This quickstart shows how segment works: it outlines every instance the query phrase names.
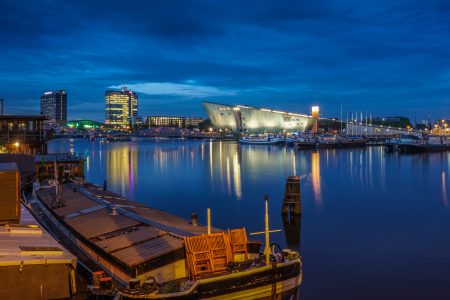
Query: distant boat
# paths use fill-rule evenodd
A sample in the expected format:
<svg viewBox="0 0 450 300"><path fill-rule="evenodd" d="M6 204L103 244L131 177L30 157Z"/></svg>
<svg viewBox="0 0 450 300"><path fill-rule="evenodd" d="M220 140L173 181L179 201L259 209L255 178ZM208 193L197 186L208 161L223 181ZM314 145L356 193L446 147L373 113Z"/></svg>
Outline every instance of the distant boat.
<svg viewBox="0 0 450 300"><path fill-rule="evenodd" d="M366 142L366 141L363 137L353 136L339 136L338 139L340 146L345 147L356 147L365 146Z"/></svg>
<svg viewBox="0 0 450 300"><path fill-rule="evenodd" d="M246 137L242 137L239 139L239 143L243 144L264 145L281 145L285 143L286 141L283 137L273 136L248 136Z"/></svg>
<svg viewBox="0 0 450 300"><path fill-rule="evenodd" d="M289 146L293 146L295 145L295 141L296 143L301 137L295 134L290 134L292 135L287 136L285 140L286 145Z"/></svg>
<svg viewBox="0 0 450 300"><path fill-rule="evenodd" d="M317 140L315 137L311 136L301 136L294 142L294 146L300 149L306 149L315 148L317 144Z"/></svg>
<svg viewBox="0 0 450 300"><path fill-rule="evenodd" d="M415 139L409 140L404 138L400 140L398 144L398 148L401 152L406 153L430 152L450 151L450 136L429 136L427 140L423 139Z"/></svg>
<svg viewBox="0 0 450 300"><path fill-rule="evenodd" d="M329 134L321 134L317 139L317 146L320 147L336 147L340 146L340 143L338 139L337 135Z"/></svg>
<svg viewBox="0 0 450 300"><path fill-rule="evenodd" d="M450 151L450 136L443 136L435 135L429 136L427 140L423 136L407 135L402 135L398 138L395 138L390 140L386 145L387 149L392 151L399 151L403 153L414 153L429 152Z"/></svg>

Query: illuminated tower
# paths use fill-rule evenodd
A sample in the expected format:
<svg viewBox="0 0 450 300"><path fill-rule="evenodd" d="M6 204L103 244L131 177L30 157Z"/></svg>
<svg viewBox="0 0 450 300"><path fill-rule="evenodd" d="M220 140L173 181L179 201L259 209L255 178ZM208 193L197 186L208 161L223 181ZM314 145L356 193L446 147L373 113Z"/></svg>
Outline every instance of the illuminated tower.
<svg viewBox="0 0 450 300"><path fill-rule="evenodd" d="M319 113L319 106L313 106L312 109L312 118L315 119L315 122L312 128L312 133L316 134L318 133L318 129Z"/></svg>
<svg viewBox="0 0 450 300"><path fill-rule="evenodd" d="M125 86L119 91L106 91L105 94L106 105L105 124L114 126L115 127L128 128L131 117L135 117L138 116L138 98L137 94L129 90Z"/></svg>
<svg viewBox="0 0 450 300"><path fill-rule="evenodd" d="M67 121L67 93L62 90L57 91L48 91L41 95L40 102L40 114L47 117L47 122L53 125L65 125Z"/></svg>

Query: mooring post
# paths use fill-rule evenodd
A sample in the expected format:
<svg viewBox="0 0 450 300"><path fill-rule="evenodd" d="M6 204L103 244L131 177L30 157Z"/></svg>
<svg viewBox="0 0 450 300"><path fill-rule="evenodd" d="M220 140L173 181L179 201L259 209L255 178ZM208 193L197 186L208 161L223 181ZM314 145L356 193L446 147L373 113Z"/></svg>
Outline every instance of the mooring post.
<svg viewBox="0 0 450 300"><path fill-rule="evenodd" d="M294 215L298 215L302 214L301 200L300 183L300 176L289 176L286 181L285 192L282 207L282 214L287 214L289 213Z"/></svg>

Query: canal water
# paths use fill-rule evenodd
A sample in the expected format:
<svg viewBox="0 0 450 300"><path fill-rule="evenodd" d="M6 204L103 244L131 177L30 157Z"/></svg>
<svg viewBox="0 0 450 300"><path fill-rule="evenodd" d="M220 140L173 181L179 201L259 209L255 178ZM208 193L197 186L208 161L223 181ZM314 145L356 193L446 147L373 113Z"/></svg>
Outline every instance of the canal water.
<svg viewBox="0 0 450 300"><path fill-rule="evenodd" d="M213 226L224 228L246 227L248 233L264 230L264 194L269 195L270 227L284 231L271 234L271 240L281 245L300 249L303 259L303 284L301 288L301 299L450 299L450 152L412 155L401 155L397 153L385 153L381 147L350 149L297 150L285 147L240 145L234 142L221 142L163 139L140 142L93 142L76 140L55 140L49 144L49 153L72 151L86 155L86 180L101 185L107 180L109 189L133 200L188 218L191 212L198 212L200 221L206 223L206 208L211 208ZM281 210L286 178L293 175L300 176L303 214L301 219L283 220Z"/></svg>

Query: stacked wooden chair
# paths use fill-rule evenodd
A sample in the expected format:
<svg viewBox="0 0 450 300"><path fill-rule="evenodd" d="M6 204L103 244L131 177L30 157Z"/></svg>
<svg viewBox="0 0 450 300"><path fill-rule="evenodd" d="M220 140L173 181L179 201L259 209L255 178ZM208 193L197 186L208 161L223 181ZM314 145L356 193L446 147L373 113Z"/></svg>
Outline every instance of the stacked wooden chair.
<svg viewBox="0 0 450 300"><path fill-rule="evenodd" d="M222 232L220 233L215 233L207 235L208 239L208 243L210 248L212 263L213 271L214 273L226 271L228 266L228 263L233 260L228 234Z"/></svg>
<svg viewBox="0 0 450 300"><path fill-rule="evenodd" d="M184 239L187 259L191 277L194 281L199 276L203 274L209 274L213 272L211 254L208 242L208 237L205 235L198 236L186 237Z"/></svg>
<svg viewBox="0 0 450 300"><path fill-rule="evenodd" d="M184 241L186 252L186 257L191 280L195 280L202 276L216 273L227 272L229 263L235 260L235 255L243 254L243 259L248 260L247 241L247 237L245 228L241 229L234 229L227 232L214 233L210 234L205 234L197 236L185 237Z"/></svg>
<svg viewBox="0 0 450 300"><path fill-rule="evenodd" d="M248 260L248 254L247 245L248 241L246 232L245 228L240 228L242 229L236 229L228 230L228 234L229 234L232 252L233 258L237 254L243 254L244 256L244 260Z"/></svg>

